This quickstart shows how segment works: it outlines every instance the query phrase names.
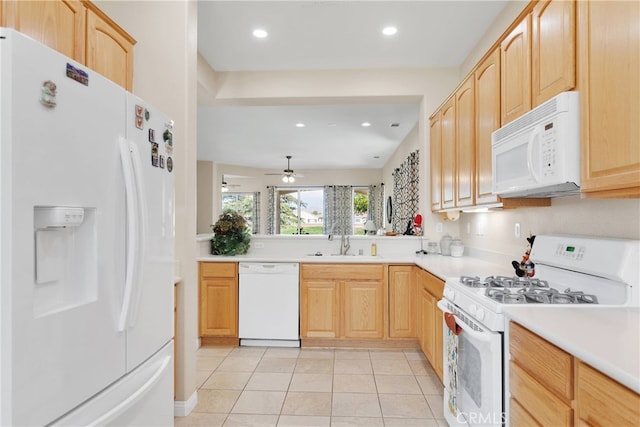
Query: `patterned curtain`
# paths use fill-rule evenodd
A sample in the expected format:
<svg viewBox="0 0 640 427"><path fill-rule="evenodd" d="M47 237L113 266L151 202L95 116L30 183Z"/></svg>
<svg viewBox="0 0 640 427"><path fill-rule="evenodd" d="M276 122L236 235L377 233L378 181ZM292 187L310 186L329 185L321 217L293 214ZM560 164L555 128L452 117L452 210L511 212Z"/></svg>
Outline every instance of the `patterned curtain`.
<svg viewBox="0 0 640 427"><path fill-rule="evenodd" d="M394 181L392 225L394 232L404 233L407 229L409 222L413 220L414 216L418 213L419 205L419 149L410 154L400 167L395 169L393 176Z"/></svg>
<svg viewBox="0 0 640 427"><path fill-rule="evenodd" d="M276 188L273 186L267 186L267 201L268 205L267 220L267 225L266 234L273 235L276 231L275 225L276 221Z"/></svg>
<svg viewBox="0 0 640 427"><path fill-rule="evenodd" d="M253 215L254 215L252 227L252 232L255 236L255 234L260 234L260 230L261 214L260 210L261 208L261 199L260 201L261 193L259 192L253 192Z"/></svg>
<svg viewBox="0 0 640 427"><path fill-rule="evenodd" d="M384 216L383 212L384 206L384 184L381 183L380 185L371 185L368 187L369 197L368 216L367 220L373 220L374 223L377 229L384 227Z"/></svg>
<svg viewBox="0 0 640 427"><path fill-rule="evenodd" d="M352 222L353 212L353 190L352 186L324 186L324 221L323 230L324 234L342 234L349 235L353 234L353 226Z"/></svg>

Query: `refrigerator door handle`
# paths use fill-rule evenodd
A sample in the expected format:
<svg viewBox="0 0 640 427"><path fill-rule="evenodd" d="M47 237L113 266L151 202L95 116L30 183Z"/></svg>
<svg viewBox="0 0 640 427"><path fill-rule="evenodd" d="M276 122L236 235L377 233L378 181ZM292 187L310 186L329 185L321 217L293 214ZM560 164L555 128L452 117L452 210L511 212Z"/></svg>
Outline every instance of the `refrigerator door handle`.
<svg viewBox="0 0 640 427"><path fill-rule="evenodd" d="M139 388L125 399L120 402L107 412L88 424L88 427L103 426L108 424L115 419L133 405L141 398L150 391L161 378L164 372L170 364L172 357L170 356L166 356L159 367L149 379Z"/></svg>
<svg viewBox="0 0 640 427"><path fill-rule="evenodd" d="M123 138L119 138L119 145L120 153L123 169L123 174L126 192L127 238L127 257L124 294L118 324L118 329L121 333L125 331L129 314L134 283L134 270L137 263L137 243L138 229L136 202L137 204L136 187L129 143Z"/></svg>
<svg viewBox="0 0 640 427"><path fill-rule="evenodd" d="M134 278L133 291L131 297L131 301L128 326L134 326L136 318L142 291L142 275L143 269L140 260L145 260L147 248L146 241L148 221L146 217L147 207L145 195L143 168L138 147L135 142L129 142L129 146L132 160L133 172L134 180L136 188L136 212L138 236L136 240L137 245L136 248L137 255L134 267Z"/></svg>

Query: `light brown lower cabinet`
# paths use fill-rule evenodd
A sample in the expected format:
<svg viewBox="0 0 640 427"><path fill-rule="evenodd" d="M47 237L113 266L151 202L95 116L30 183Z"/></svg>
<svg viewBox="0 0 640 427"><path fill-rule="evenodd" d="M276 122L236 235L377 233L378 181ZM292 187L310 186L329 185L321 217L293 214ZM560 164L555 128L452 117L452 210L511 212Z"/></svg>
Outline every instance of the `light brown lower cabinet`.
<svg viewBox="0 0 640 427"><path fill-rule="evenodd" d="M518 324L511 321L509 337L510 360L509 364L510 412L510 426L640 426L640 395L617 382Z"/></svg>
<svg viewBox="0 0 640 427"><path fill-rule="evenodd" d="M300 335L302 339L311 338L372 339L382 339L385 335L385 301L384 294L385 286L384 273L385 269L383 264L301 264L300 269Z"/></svg>
<svg viewBox="0 0 640 427"><path fill-rule="evenodd" d="M388 270L389 292L389 336L395 338L416 338L417 310L417 302L415 285L416 267L411 265L390 265Z"/></svg>
<svg viewBox="0 0 640 427"><path fill-rule="evenodd" d="M416 284L418 297L418 303L417 316L418 322L417 333L420 346L427 359L442 382L443 376L443 313L437 306L437 302L441 299L444 287L444 282L421 268L416 267Z"/></svg>
<svg viewBox="0 0 640 427"><path fill-rule="evenodd" d="M237 263L233 262L226 263L210 262L200 262L199 267L199 334L203 341L207 338L221 337L238 338L238 278Z"/></svg>
<svg viewBox="0 0 640 427"><path fill-rule="evenodd" d="M581 361L576 362L576 425L583 426L640 426L640 395L615 381Z"/></svg>

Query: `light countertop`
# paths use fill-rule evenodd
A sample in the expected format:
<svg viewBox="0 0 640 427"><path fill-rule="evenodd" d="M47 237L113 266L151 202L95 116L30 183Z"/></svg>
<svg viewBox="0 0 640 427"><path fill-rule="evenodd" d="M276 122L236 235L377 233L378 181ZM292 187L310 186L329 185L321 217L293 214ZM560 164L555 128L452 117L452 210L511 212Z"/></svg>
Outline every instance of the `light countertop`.
<svg viewBox="0 0 640 427"><path fill-rule="evenodd" d="M428 255L405 255L363 256L336 256L326 255L322 256L280 257L275 256L271 257L246 255L232 256L220 256L210 255L197 258L197 261L210 262L288 262L311 263L373 263L396 264L415 264L445 281L448 277L458 277L462 275L474 275L485 276L497 274L513 275L513 269L509 266L494 263L468 256L456 257L432 254Z"/></svg>
<svg viewBox="0 0 640 427"><path fill-rule="evenodd" d="M557 346L638 393L640 393L640 308L612 307L543 307L508 305L504 310L508 318L518 323Z"/></svg>

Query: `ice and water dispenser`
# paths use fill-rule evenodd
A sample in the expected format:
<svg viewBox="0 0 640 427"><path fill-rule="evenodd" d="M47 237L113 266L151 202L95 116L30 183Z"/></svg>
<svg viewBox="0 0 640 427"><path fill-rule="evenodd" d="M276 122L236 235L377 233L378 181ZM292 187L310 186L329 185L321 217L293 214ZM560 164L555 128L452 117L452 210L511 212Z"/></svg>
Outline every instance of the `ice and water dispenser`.
<svg viewBox="0 0 640 427"><path fill-rule="evenodd" d="M97 241L95 209L82 207L53 207L35 206L34 211L35 253L35 289L34 314L39 317L68 309L97 300Z"/></svg>

